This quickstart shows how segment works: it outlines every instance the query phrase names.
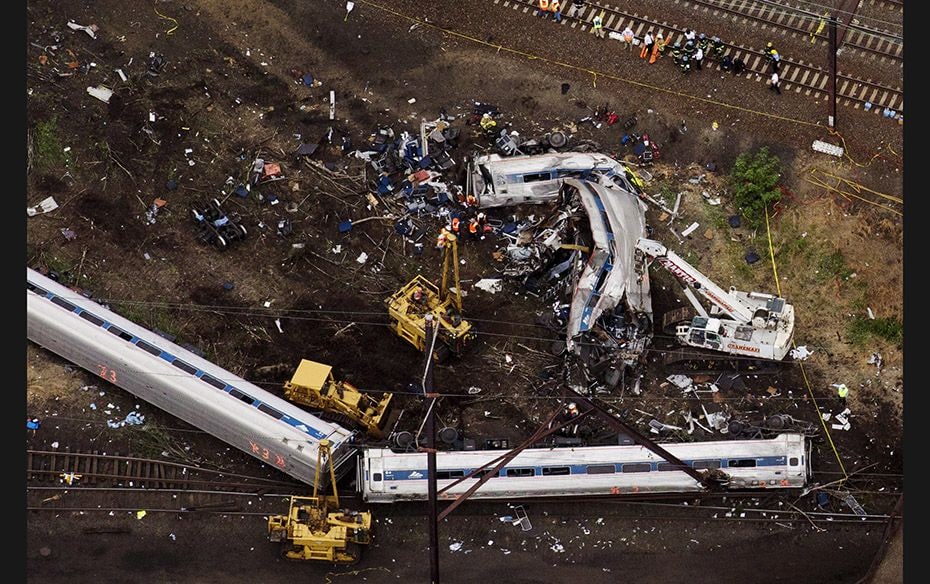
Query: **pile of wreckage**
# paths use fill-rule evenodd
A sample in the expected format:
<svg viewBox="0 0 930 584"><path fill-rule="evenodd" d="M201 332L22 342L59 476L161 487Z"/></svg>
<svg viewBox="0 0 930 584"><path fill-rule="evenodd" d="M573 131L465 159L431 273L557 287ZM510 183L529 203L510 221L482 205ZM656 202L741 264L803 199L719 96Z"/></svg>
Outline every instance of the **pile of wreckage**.
<svg viewBox="0 0 930 584"><path fill-rule="evenodd" d="M421 122L418 134L382 126L372 133L365 147L348 153L367 162L377 173L374 189L380 199L400 205L404 212L395 222L395 230L422 249L421 239L426 232L413 219L432 216L449 226L455 218L484 209L515 208L508 215L488 221L491 232L506 242L494 255L502 264L500 275L519 281L527 291L543 299L552 308L541 322L566 336L561 348L568 359L580 365L586 391L592 383L609 389L638 377L633 374L651 340L653 318L646 261L636 249L637 240L647 236L645 201L656 202L643 192L643 179L630 167L585 145L573 152L564 134L554 131L535 139L520 142L518 133L499 128L494 120L498 113L495 107L477 103L468 124L479 124L495 153L478 152L468 157L464 186L446 177L456 168L455 151L461 139L461 130L452 126L453 117L443 111L436 120ZM525 213L524 205L545 205L543 212Z"/></svg>

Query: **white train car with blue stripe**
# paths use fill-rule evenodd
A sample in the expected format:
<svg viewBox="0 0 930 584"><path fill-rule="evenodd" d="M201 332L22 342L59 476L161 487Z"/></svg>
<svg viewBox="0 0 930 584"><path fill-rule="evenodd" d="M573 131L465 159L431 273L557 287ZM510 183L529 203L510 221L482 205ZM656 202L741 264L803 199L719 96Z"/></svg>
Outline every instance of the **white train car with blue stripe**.
<svg viewBox="0 0 930 584"><path fill-rule="evenodd" d="M327 439L331 442L332 461L339 475L355 462L354 432L319 418L111 311L34 270L27 268L27 335L28 339L161 409L307 484L313 484L317 471L317 453L320 440ZM324 468L320 481L325 485L329 477Z"/></svg>
<svg viewBox="0 0 930 584"><path fill-rule="evenodd" d="M472 494L470 499L497 499L543 497L625 495L629 494L698 492L706 489L690 476L648 449L638 445L530 448L522 451ZM718 469L729 477L728 489L787 489L804 487L810 479L810 441L802 434L786 433L770 439L734 440L665 444L661 446L693 469ZM357 477L365 500L374 503L392 503L398 501L425 500L428 494L427 454L415 452L400 453L387 449L367 449L362 456ZM501 455L503 451L439 451L437 455L437 488L442 489ZM440 494L440 498L451 499L463 493L475 483L481 474L490 472L494 465L490 465L474 477L462 481Z"/></svg>

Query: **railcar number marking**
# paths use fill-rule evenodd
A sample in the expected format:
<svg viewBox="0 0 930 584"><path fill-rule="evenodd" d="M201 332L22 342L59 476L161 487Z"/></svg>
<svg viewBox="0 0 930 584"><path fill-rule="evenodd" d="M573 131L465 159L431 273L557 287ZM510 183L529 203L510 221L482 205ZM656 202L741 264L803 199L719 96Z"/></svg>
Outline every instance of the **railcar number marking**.
<svg viewBox="0 0 930 584"><path fill-rule="evenodd" d="M104 379L114 384L117 384L117 372L113 369L105 365L98 365L99 370L98 375Z"/></svg>
<svg viewBox="0 0 930 584"><path fill-rule="evenodd" d="M284 457L265 448L250 440L250 447L252 452L258 455L263 459L269 461L273 460L275 465L281 468L286 468L286 462Z"/></svg>

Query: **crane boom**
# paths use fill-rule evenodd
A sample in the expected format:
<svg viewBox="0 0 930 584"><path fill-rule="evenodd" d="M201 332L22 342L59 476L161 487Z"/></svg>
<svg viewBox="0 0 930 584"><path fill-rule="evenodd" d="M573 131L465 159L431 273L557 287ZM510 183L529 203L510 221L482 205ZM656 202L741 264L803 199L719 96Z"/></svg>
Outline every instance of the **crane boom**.
<svg viewBox="0 0 930 584"><path fill-rule="evenodd" d="M679 279L692 287L731 318L740 322L747 323L751 322L754 315L754 307L732 293L724 290L674 252L658 241L642 238L637 241L637 248L659 263L667 270Z"/></svg>
<svg viewBox="0 0 930 584"><path fill-rule="evenodd" d="M684 292L699 314L686 323L678 323L675 328L675 336L681 344L737 355L773 360L782 360L788 353L793 342L794 320L794 307L781 298L767 293L739 291L732 287L727 292L660 242L640 237L635 247L665 268L685 284ZM694 294L692 288L716 307L709 312L704 311Z"/></svg>

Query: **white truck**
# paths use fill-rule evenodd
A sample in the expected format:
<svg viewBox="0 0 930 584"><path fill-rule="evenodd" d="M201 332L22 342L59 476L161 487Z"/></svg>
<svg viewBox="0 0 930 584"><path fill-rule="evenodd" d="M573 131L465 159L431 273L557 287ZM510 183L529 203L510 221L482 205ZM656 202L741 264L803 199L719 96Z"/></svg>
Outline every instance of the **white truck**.
<svg viewBox="0 0 930 584"><path fill-rule="evenodd" d="M684 293L698 314L688 322L677 324L675 330L676 339L683 345L703 348L735 355L781 362L791 349L794 329L794 307L783 299L770 294L738 291L732 287L726 292L673 251L658 241L640 238L635 246L653 261L657 262L685 284ZM712 304L710 311L706 310L692 292L692 288Z"/></svg>

